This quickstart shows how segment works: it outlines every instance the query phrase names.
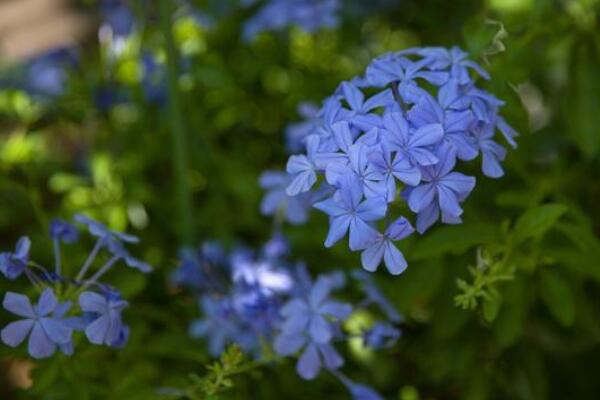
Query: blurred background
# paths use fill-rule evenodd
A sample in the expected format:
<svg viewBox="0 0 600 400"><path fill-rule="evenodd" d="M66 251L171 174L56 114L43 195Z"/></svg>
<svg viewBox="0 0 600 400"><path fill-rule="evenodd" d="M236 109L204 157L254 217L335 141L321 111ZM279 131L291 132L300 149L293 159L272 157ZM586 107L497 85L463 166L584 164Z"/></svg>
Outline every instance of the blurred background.
<svg viewBox="0 0 600 400"><path fill-rule="evenodd" d="M597 399L600 389L595 366L600 362L600 160L600 1L591 0L419 0L340 1L337 25L308 32L299 25L264 31L248 39L248 26L265 2L219 0L167 2L178 62L175 66L179 111L169 108L167 56L158 2L139 0L0 0L0 243L2 251L12 249L19 235L30 235L36 260L52 260L51 244L46 239L49 219L85 212L119 230L127 230L143 238L139 255L157 268L148 277L123 270L114 281L133 306L125 312L133 331L128 347L119 353L105 348L84 348L74 356L32 362L23 351L0 347L0 399L158 399L157 386L181 386L190 372L202 374L210 358L203 342L187 338L188 322L199 314L194 298L169 286L167 276L176 267L179 246L211 239L258 246L269 238L272 221L258 212L262 193L257 183L261 171L284 168L286 160L285 126L303 119L297 110L302 102L318 104L344 80L363 73L368 61L382 53L417 46L458 46L469 52L493 77L484 87L506 102L502 115L521 133L518 149L508 154L505 177L497 181L478 176L478 164L465 169L478 177L478 185L465 206L465 224L458 226L438 226L425 236L408 240L403 249L411 266L400 278L379 273L375 276L406 320L399 345L377 356L346 349L349 375L375 387L389 399ZM346 392L329 377L306 383L296 376L292 361L275 368L262 368L238 379L234 388L219 398L301 399L346 398ZM314 212L306 226L285 226L294 258L304 260L312 272L356 268L359 257L341 246L325 250L326 217ZM182 220L173 170L179 156L172 153L171 123L181 113L189 160L184 177L191 194L193 219ZM534 214L532 239L511 243L506 235L537 206L548 203L564 205L564 214L548 220ZM481 253L503 254L502 283L491 269L471 270ZM477 294L474 306L463 307L455 302L461 278ZM1 293L21 284L0 280ZM73 247L73 258L84 258L86 249ZM0 326L10 321L7 313L0 312Z"/></svg>

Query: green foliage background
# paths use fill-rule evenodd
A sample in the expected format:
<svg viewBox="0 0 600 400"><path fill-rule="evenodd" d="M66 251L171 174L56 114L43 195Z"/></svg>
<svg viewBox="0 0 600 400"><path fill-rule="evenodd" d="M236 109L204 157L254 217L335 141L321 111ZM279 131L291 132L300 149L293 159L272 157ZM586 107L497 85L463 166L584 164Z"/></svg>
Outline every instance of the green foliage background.
<svg viewBox="0 0 600 400"><path fill-rule="evenodd" d="M493 77L485 87L507 102L503 115L521 134L518 150L508 153L505 178L494 180L483 178L474 164L465 170L478 177L478 185L465 205L464 225L438 227L403 244L410 268L398 278L377 272L377 279L406 319L398 347L373 355L351 346L345 349L349 376L374 386L389 399L596 399L600 394L597 366L600 360L600 162L600 3L596 0L490 0L486 1L400 0L379 12L351 16L337 29L309 35L298 30L261 36L250 45L240 42L240 27L248 13L240 10L221 18L212 30L203 30L183 18L173 22L176 46L190 61L179 81L190 162L186 177L193 197L193 230L196 243L211 238L260 246L269 236L272 222L258 213L261 192L256 182L261 170L285 166L283 128L297 119L296 106L303 101L319 102L333 91L340 81L361 73L371 58L381 53L417 45L460 46L485 65ZM32 389L14 389L0 376L0 399L162 399L156 388L201 386L215 377L206 368L211 362L203 343L187 338L187 323L198 314L194 298L167 285L182 238L172 166L169 110L144 102L139 81L140 43L164 57L158 11L151 6L147 25L117 64L109 67L102 49L92 40L84 47L80 65L71 75L66 93L56 103L44 104L16 90L0 91L0 234L2 249L10 249L21 234L31 235L35 259L51 261L51 245L45 238L49 218L86 210L117 229L127 229L143 238L138 254L157 268L146 278L122 269L109 277L133 305L124 314L132 329L130 344L123 351L80 345L72 358L58 356L35 364ZM230 389L211 396L200 390L197 398L242 399L343 399L348 394L327 375L311 383L299 380L289 359L234 370ZM314 213L306 226L286 227L295 258L306 260L313 274L335 268L358 268L359 258L341 245L327 251L322 245L327 226L325 216ZM133 89L133 101L102 112L93 105L94 87L110 82ZM70 248L65 268L75 271L89 248L82 244ZM0 361L5 365L28 356L0 345ZM0 292L25 288L2 280ZM1 312L0 326L9 320L7 313Z"/></svg>

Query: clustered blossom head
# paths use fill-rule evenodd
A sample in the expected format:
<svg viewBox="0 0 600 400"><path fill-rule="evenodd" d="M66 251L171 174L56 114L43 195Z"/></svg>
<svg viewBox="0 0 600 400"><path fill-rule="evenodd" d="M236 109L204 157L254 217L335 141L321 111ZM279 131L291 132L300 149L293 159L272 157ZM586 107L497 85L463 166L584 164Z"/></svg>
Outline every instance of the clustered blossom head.
<svg viewBox="0 0 600 400"><path fill-rule="evenodd" d="M487 72L468 58L466 53L455 47L451 49L431 47L410 49L384 55L373 60L366 70L365 76L343 82L317 113L310 109L304 110L310 119L287 132L289 149L303 148L302 153L291 156L287 164L288 182L286 193L291 199L281 196L278 205L295 204L286 211L288 220L305 220L308 207L300 209L292 199L299 197L330 217L330 228L324 246L330 247L349 234L349 246L352 251L362 251L362 266L369 271L374 271L383 262L391 274L400 274L407 266L405 259L394 243L412 234L415 229L406 217L398 214L398 203L405 202L409 210L416 215L416 229L421 235L437 221L448 224L460 224L463 211L461 204L475 187L475 178L455 171L456 164L473 160L481 154L483 175L496 179L504 174L501 165L507 150L496 141L496 132L500 132L508 144L514 147L516 133L499 114L503 102L476 85L474 76L489 79ZM268 215L272 207L262 211Z"/></svg>
<svg viewBox="0 0 600 400"><path fill-rule="evenodd" d="M381 399L373 390L363 385L355 384L339 371L345 362L336 345L352 337L344 332L342 325L355 310L371 306L377 306L387 318L377 322L360 334L365 346L374 349L382 349L393 345L401 333L396 326L401 320L400 316L377 288L373 280L360 274L355 277L366 297L355 307L332 297L332 292L346 285L345 275L340 271L320 275L314 281L303 264L291 264L285 259L290 246L280 234L276 234L258 253L241 246L229 252L212 242L206 243L197 252L183 251L181 266L172 273L172 282L180 286L185 286L198 295L198 301L203 317L191 323L190 332L191 336L206 338L210 353L217 357L229 343L236 343L246 351L261 357L266 344L272 343L275 352L281 356L299 357L295 368L303 379L314 379L323 368L333 373L346 386L355 399Z"/></svg>
<svg viewBox="0 0 600 400"><path fill-rule="evenodd" d="M58 349L66 355L72 355L74 351L73 340L73 332L82 331L90 343L120 348L126 344L129 336L129 328L123 323L122 312L128 305L117 289L99 280L120 261L124 262L127 266L147 273L152 269L148 264L133 257L125 248L124 243L136 243L140 240L135 236L110 230L102 224L83 215L77 215L74 220L86 226L89 233L98 239L75 279L64 275L62 269L61 243L75 243L79 238L79 233L75 226L65 221L57 219L51 222L49 231L55 254L53 272L38 263L30 261L31 241L26 236L19 239L14 252L5 252L0 254L0 272L8 279L12 281L23 275L27 277L35 290L39 291L39 298L36 304L32 304L28 296L8 291L4 296L3 306L6 310L22 318L5 326L0 333L1 341L11 347L17 347L28 338L28 352L32 358L46 358L52 356ZM90 277L86 277L102 249L109 255L106 262Z"/></svg>
<svg viewBox="0 0 600 400"><path fill-rule="evenodd" d="M245 40L251 40L257 35L264 31L275 30L281 30L291 26L295 26L309 33L314 32L322 28L335 28L339 23L338 13L341 5L341 0L267 0L256 13L256 14L245 23L243 30L243 36ZM256 3L256 0L247 0L243 2L248 5Z"/></svg>

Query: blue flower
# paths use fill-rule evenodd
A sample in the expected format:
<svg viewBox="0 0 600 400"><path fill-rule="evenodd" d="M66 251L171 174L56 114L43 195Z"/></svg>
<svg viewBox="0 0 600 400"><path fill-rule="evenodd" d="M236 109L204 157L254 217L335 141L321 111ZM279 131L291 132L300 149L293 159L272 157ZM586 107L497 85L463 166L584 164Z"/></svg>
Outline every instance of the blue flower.
<svg viewBox="0 0 600 400"><path fill-rule="evenodd" d="M288 240L280 232L276 232L271 238L263 247L262 253L267 260L277 260L289 254L290 250L290 244Z"/></svg>
<svg viewBox="0 0 600 400"><path fill-rule="evenodd" d="M262 293L267 295L278 292L286 292L290 290L293 284L290 276L286 271L277 269L272 263L267 260L256 260L251 257L236 257L232 262L232 279L234 283L240 282L250 287L256 288Z"/></svg>
<svg viewBox="0 0 600 400"><path fill-rule="evenodd" d="M394 200L396 196L397 186L396 179L406 184L413 186L418 185L421 179L421 174L420 169L411 162L405 155L400 152L393 153L386 143L382 143L369 153L369 160L373 168L378 174L377 179L384 182L386 190L386 199L389 203Z"/></svg>
<svg viewBox="0 0 600 400"><path fill-rule="evenodd" d="M101 11L103 15L104 21L103 27L106 29L110 29L111 33L117 37L125 37L130 35L134 27L135 20L132 12L123 0L101 0Z"/></svg>
<svg viewBox="0 0 600 400"><path fill-rule="evenodd" d="M51 98L61 95L64 91L68 76L68 69L76 64L76 56L74 50L67 48L59 48L47 52L33 59L29 64L27 70L27 79L25 85L25 89L29 92L35 95L39 95Z"/></svg>
<svg viewBox="0 0 600 400"><path fill-rule="evenodd" d="M90 218L86 216L81 214L77 214L74 218L75 221L86 226L88 230L91 235L103 240L117 239L123 242L132 243L138 243L140 239L135 236L128 234L111 230L103 224Z"/></svg>
<svg viewBox="0 0 600 400"><path fill-rule="evenodd" d="M281 314L285 319L282 325L282 330L275 340L275 349L279 355L292 355L304 347L304 351L300 357L296 366L298 374L305 379L313 379L319 372L323 363L329 369L339 368L344 361L330 343L334 336L336 329L331 320L338 322L346 319L352 311L351 305L328 299L332 288L329 280L319 278L306 297L295 297L282 307Z"/></svg>
<svg viewBox="0 0 600 400"><path fill-rule="evenodd" d="M340 119L347 121L354 127L367 131L372 128L381 126L381 117L371 111L380 108L385 107L394 102L393 98L392 91L388 89L373 96L366 101L363 93L353 82L344 82L341 86L343 97L349 108L342 108L340 111Z"/></svg>
<svg viewBox="0 0 600 400"><path fill-rule="evenodd" d="M51 222L49 230L51 238L54 239L59 240L65 243L73 243L77 241L79 237L79 234L77 230L73 225L66 222L60 219L55 219Z"/></svg>
<svg viewBox="0 0 600 400"><path fill-rule="evenodd" d="M237 343L247 351L253 351L257 349L258 345L257 338L249 327L242 325L240 320L236 316L235 311L230 299L226 297L220 298L214 298L210 296L203 296L199 301L204 317L193 322L190 328L190 336L198 338L205 337L208 341L210 354L214 356L219 356L227 344L232 343Z"/></svg>
<svg viewBox="0 0 600 400"><path fill-rule="evenodd" d="M318 127L320 119L318 115L319 111L318 107L311 103L301 103L298 107L298 114L306 120L294 123L288 125L285 132L286 144L287 150L291 152L301 152L305 147L305 139Z"/></svg>
<svg viewBox="0 0 600 400"><path fill-rule="evenodd" d="M128 303L122 299L118 294L112 293L106 293L104 296L94 292L86 291L81 294L79 298L79 304L82 311L93 314L93 318L85 329L85 335L92 344L113 346L122 344L124 327L121 314L123 309L127 307Z"/></svg>
<svg viewBox="0 0 600 400"><path fill-rule="evenodd" d="M266 171L261 174L259 181L260 187L267 190L261 202L260 209L262 214L271 216L280 213L284 213L286 220L292 224L302 224L307 220L309 212L312 206L312 193L305 193L295 196L290 196L286 193L286 189L290 184L290 177L286 173L279 171Z"/></svg>
<svg viewBox="0 0 600 400"><path fill-rule="evenodd" d="M16 315L24 317L24 319L11 323L2 329L1 334L2 342L11 347L18 347L29 335L28 352L34 358L46 358L52 356L59 345L67 345L71 342L72 330L60 317L50 316L59 305L53 290L48 288L41 295L36 306L32 306L29 299L23 295L11 292L7 292L4 297L3 304L4 308Z"/></svg>
<svg viewBox="0 0 600 400"><path fill-rule="evenodd" d="M375 271L382 261L384 261L387 269L393 275L397 275L403 272L407 266L406 260L400 251L396 247L393 242L404 239L413 233L414 229L406 218L401 217L389 225L384 234L378 233L377 237L366 245L361 257L363 267L368 271Z"/></svg>
<svg viewBox="0 0 600 400"><path fill-rule="evenodd" d="M459 159L467 161L474 159L477 155L477 150L470 136L469 131L474 121L473 113L469 110L444 110L440 104L431 96L427 94L423 94L417 103L408 114L409 121L417 127L425 127L434 124L442 128L440 135L441 143L448 147L443 149L444 152L454 152ZM448 86L455 86L455 91L454 96L458 96L456 82L452 80L439 90L440 95L444 93L443 89ZM430 144L438 143L436 141ZM420 164L423 165L431 165L429 164Z"/></svg>
<svg viewBox="0 0 600 400"><path fill-rule="evenodd" d="M422 168L422 176L423 182L418 186L408 188L406 192L410 209L417 214L417 231L422 234L439 218L440 210L442 214L442 221L446 223L459 223L463 211L459 203L466 199L475 186L475 178L456 172L452 172L456 161L452 154L444 153L439 163L433 166Z"/></svg>
<svg viewBox="0 0 600 400"><path fill-rule="evenodd" d="M363 342L365 346L376 350L392 347L397 341L401 334L400 330L389 324L384 322L376 322L371 328L364 332L363 337Z"/></svg>
<svg viewBox="0 0 600 400"><path fill-rule="evenodd" d="M506 149L493 140L494 132L494 125L479 123L473 130L476 144L482 155L482 172L487 176L493 178L498 178L503 176L504 172L500 162L503 161L506 156Z"/></svg>
<svg viewBox="0 0 600 400"><path fill-rule="evenodd" d="M390 150L395 151L405 159L409 160L413 165L424 166L436 164L438 159L429 148L441 140L444 134L443 128L440 124L435 122L428 124L424 124L416 130L411 129L408 122L401 113L393 112L385 115L383 120L383 124L386 131L384 138L385 143L389 146Z"/></svg>
<svg viewBox="0 0 600 400"><path fill-rule="evenodd" d="M350 231L350 237L349 241L351 249L355 250L359 249L371 241L377 236L377 231L368 223L381 218L385 215L387 208L387 204L383 198L377 197L361 201L363 196L363 191L362 186L356 176L352 175L346 175L340 179L340 187L336 196L315 204L315 208L324 212L330 216L330 229L325 244L326 247L331 247L342 238Z"/></svg>
<svg viewBox="0 0 600 400"><path fill-rule="evenodd" d="M245 23L244 28L243 36L245 40L250 40L260 33L267 30L280 30L289 26L296 26L305 31L311 33L322 27L335 27L338 23L337 13L340 6L340 0L269 0L254 16Z"/></svg>
<svg viewBox="0 0 600 400"><path fill-rule="evenodd" d="M332 373L335 376L344 384L349 391L352 397L352 400L383 400L383 398L372 388L368 386L354 382L338 370L333 370Z"/></svg>
<svg viewBox="0 0 600 400"><path fill-rule="evenodd" d="M83 215L79 214L74 217L75 221L86 226L90 234L98 238L98 242L100 246L105 246L108 251L113 255L113 260L110 265L120 259L124 260L128 266L145 273L149 272L152 268L149 264L138 259L132 256L123 245L122 242L131 243L139 243L139 238L133 235L128 234L111 230L103 224Z"/></svg>
<svg viewBox="0 0 600 400"><path fill-rule="evenodd" d="M0 273L1 271L8 280L15 280L20 276L27 267L29 259L29 253L31 245L31 241L28 237L24 236L18 240L14 253L6 252L0 253Z"/></svg>
<svg viewBox="0 0 600 400"><path fill-rule="evenodd" d="M316 154L319 143L318 137L312 135L307 138L307 156L303 155L291 156L287 163L286 170L289 175L290 173L291 180L285 192L290 196L294 196L307 191L316 183L317 179L316 170L316 166L312 160L314 159L314 154Z"/></svg>
<svg viewBox="0 0 600 400"><path fill-rule="evenodd" d="M389 233L380 234L376 228L384 218L388 221L397 219L395 203L406 201L411 211L417 214L416 222L417 232L423 233L440 218L442 223L460 223L462 211L460 204L474 188L475 179L454 171L457 161L469 161L481 154L483 175L497 178L504 173L500 164L506 156L506 150L494 140L498 131L513 148L517 134L499 114L503 102L476 86L476 74L488 80L489 75L458 48L415 48L383 55L373 60L367 68L365 76L358 76L341 84L331 96L325 99L319 112L311 114L302 131L304 150L289 157L287 169L290 181L286 193L291 196L305 196L317 208L330 216L330 228L325 244L328 248L350 231L350 251L363 250L363 267L374 271L383 257L390 272L399 274L406 266L406 262L391 244ZM318 199L308 197L322 177L328 187L335 188ZM400 188L402 196L396 196Z"/></svg>

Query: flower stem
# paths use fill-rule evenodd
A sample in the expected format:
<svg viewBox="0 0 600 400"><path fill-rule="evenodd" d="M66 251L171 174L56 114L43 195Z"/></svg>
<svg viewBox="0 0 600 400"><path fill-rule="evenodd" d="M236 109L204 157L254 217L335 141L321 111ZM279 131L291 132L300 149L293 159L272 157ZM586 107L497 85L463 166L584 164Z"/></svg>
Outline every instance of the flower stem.
<svg viewBox="0 0 600 400"><path fill-rule="evenodd" d="M75 280L78 281L82 280L88 270L95 259L97 254L102 246L103 242L102 238L99 238L96 243L77 276L76 276Z"/></svg>
<svg viewBox="0 0 600 400"><path fill-rule="evenodd" d="M55 258L55 273L60 276L61 272L61 257L60 242L58 238L53 239L53 246Z"/></svg>
<svg viewBox="0 0 600 400"><path fill-rule="evenodd" d="M159 0L162 29L164 37L167 59L168 104L171 135L172 135L172 146L173 168L176 184L177 206L179 213L182 245L191 245L193 238L193 226L191 198L187 178L188 161L186 132L184 125L178 83L178 63L179 58L174 44L171 15L171 0Z"/></svg>
<svg viewBox="0 0 600 400"><path fill-rule="evenodd" d="M106 273L114 266L116 262L120 260L121 256L114 256L102 267L88 280L83 284L79 290L81 292L91 285L95 283Z"/></svg>

